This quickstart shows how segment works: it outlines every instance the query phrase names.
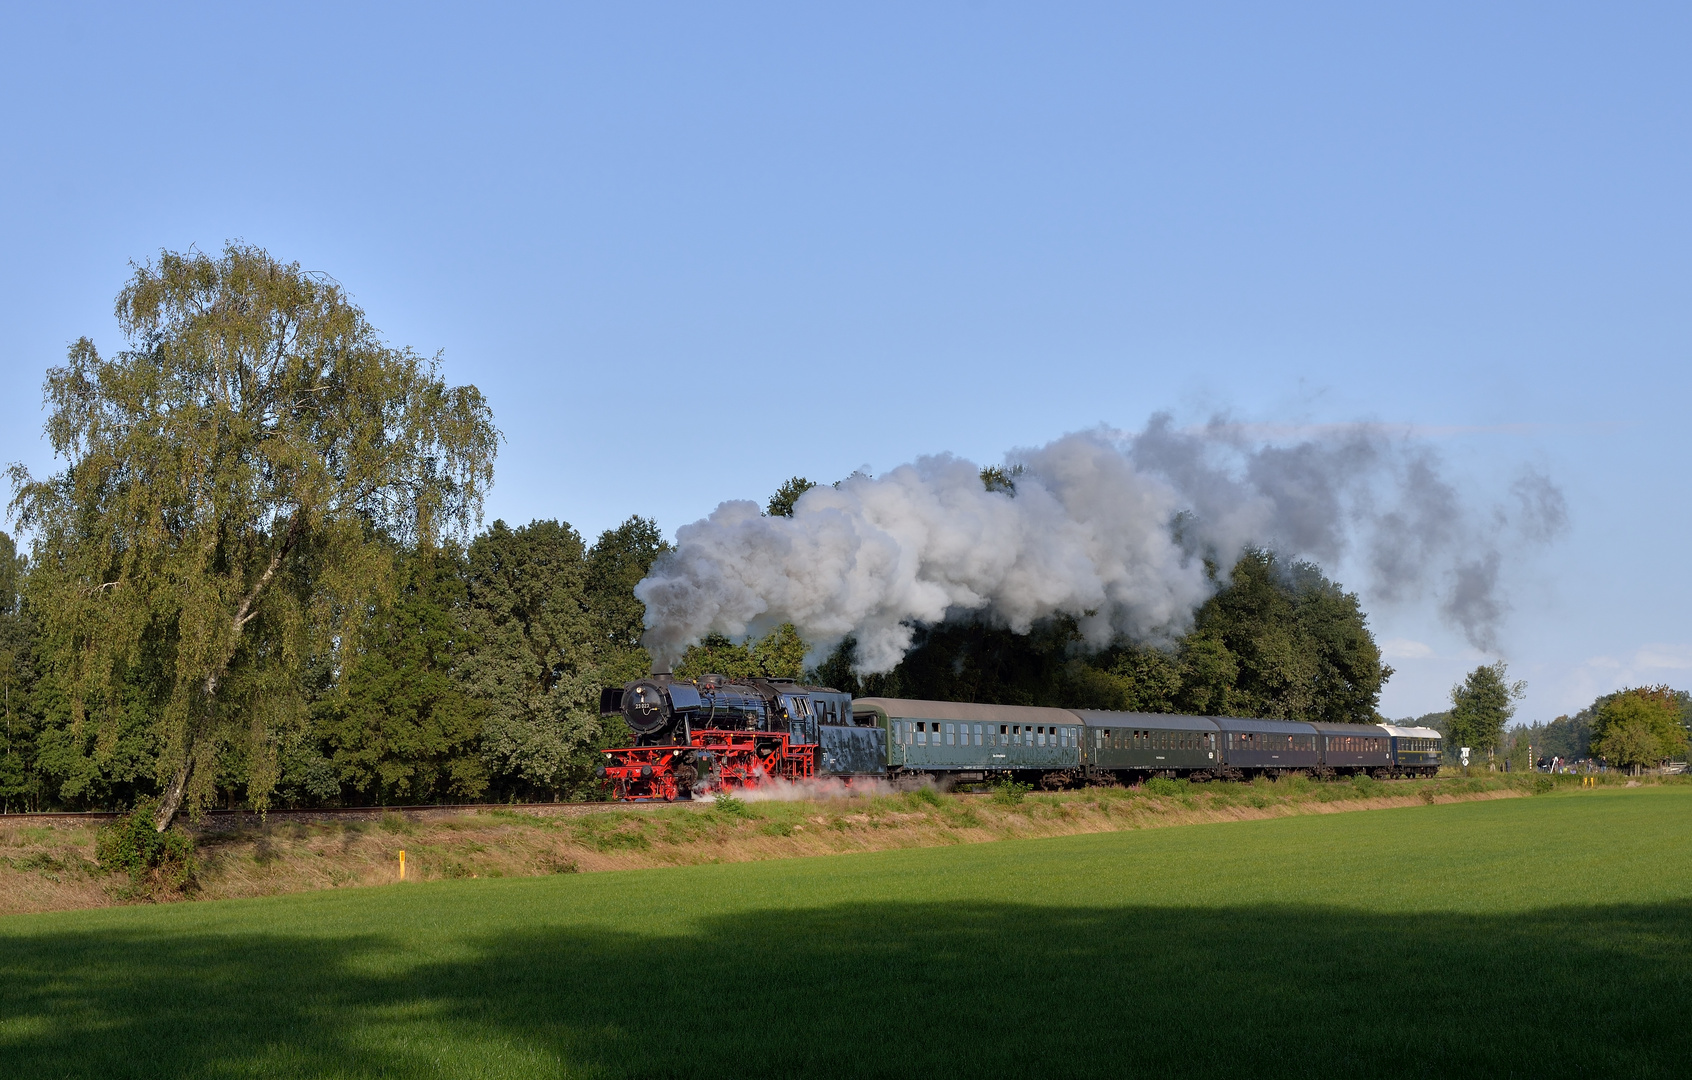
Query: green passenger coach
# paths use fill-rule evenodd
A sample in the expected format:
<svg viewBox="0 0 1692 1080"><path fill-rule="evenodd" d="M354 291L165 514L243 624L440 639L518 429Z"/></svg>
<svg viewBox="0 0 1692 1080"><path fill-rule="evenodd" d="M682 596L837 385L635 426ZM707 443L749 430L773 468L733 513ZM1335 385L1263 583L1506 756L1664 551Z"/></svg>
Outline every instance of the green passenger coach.
<svg viewBox="0 0 1692 1080"><path fill-rule="evenodd" d="M891 775L942 773L972 780L974 773L1012 772L1077 773L1082 765L1082 722L1075 713L1063 709L882 698L854 699L852 709L860 723L871 721L886 732L888 770Z"/></svg>
<svg viewBox="0 0 1692 1080"><path fill-rule="evenodd" d="M1083 710L1072 711L1084 721L1087 764L1096 770L1173 775L1216 770L1218 765L1217 724L1209 718L1185 715Z"/></svg>

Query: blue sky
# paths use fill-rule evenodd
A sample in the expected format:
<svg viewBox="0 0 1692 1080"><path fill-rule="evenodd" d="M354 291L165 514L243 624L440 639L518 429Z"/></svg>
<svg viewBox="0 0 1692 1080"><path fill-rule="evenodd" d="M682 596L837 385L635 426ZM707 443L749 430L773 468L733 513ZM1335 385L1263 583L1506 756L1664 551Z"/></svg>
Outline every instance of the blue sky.
<svg viewBox="0 0 1692 1080"><path fill-rule="evenodd" d="M1133 430L1155 411L1287 426L1379 421L1420 431L1475 500L1495 497L1524 463L1547 470L1568 493L1571 530L1552 550L1514 560L1501 652L1530 687L1521 718L1549 718L1627 682L1692 683L1685 414L1692 329L1689 10L1672 4L1024 5L985 1L894 5L8 5L0 25L0 460L52 467L40 437L40 377L79 334L118 347L110 306L132 258L239 237L338 277L393 342L444 353L448 377L482 386L506 435L489 516L565 518L589 536L637 512L673 531L730 497L762 498L793 473L826 480L944 450L982 461L1098 423ZM1441 707L1449 684L1481 659L1424 604L1367 605L1397 671L1382 704L1394 716Z"/></svg>

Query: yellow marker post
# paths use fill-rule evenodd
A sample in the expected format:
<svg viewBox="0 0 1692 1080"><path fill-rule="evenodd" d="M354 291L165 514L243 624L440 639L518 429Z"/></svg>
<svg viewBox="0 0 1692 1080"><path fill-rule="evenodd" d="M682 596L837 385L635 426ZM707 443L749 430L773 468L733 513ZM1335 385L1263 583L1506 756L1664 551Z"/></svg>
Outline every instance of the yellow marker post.
<svg viewBox="0 0 1692 1080"><path fill-rule="evenodd" d="M405 878L405 852L402 848L399 852L399 877L402 882Z"/></svg>

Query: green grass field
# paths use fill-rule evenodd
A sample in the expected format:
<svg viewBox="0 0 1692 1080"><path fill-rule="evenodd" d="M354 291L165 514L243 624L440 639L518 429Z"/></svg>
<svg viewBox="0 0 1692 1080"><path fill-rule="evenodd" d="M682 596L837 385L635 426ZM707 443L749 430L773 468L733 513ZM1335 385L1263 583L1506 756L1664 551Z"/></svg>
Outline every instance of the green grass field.
<svg viewBox="0 0 1692 1080"><path fill-rule="evenodd" d="M0 920L0 1077L608 1076L612 1077L1291 1075L1685 1075L1692 1065L1684 1038L1692 996L1692 787L1664 787L808 859L543 878L440 882L246 900L13 917Z"/></svg>

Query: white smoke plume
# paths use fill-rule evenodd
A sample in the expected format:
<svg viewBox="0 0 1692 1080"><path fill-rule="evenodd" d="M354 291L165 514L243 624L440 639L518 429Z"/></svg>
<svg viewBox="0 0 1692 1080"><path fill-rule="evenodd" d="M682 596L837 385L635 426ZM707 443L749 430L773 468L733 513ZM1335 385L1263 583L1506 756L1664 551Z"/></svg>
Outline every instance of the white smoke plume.
<svg viewBox="0 0 1692 1080"><path fill-rule="evenodd" d="M1504 546L1549 542L1566 526L1562 491L1540 473L1526 473L1512 489L1516 506L1467 511L1429 447L1366 424L1326 430L1298 441L1253 442L1245 430L1220 420L1197 432L1177 430L1167 415L1158 415L1137 435L1101 429L1067 435L1043 447L1007 454L1006 466L1019 467L1014 491L987 491L976 464L948 455L929 456L876 477L859 475L805 492L790 517L767 517L750 501L725 502L707 518L678 530L677 545L635 589L647 609L645 643L661 666L675 662L688 645L715 631L736 638L790 621L821 655L853 635L861 671L889 671L906 654L917 626L971 613L1024 633L1038 620L1062 613L1076 617L1087 644L1102 648L1118 637L1157 642L1182 632L1216 586L1204 570L1207 555L1225 570L1251 545L1331 565L1351 552L1362 552L1372 595L1392 602L1437 593L1441 611L1478 645L1490 648L1508 604L1499 589Z"/></svg>

